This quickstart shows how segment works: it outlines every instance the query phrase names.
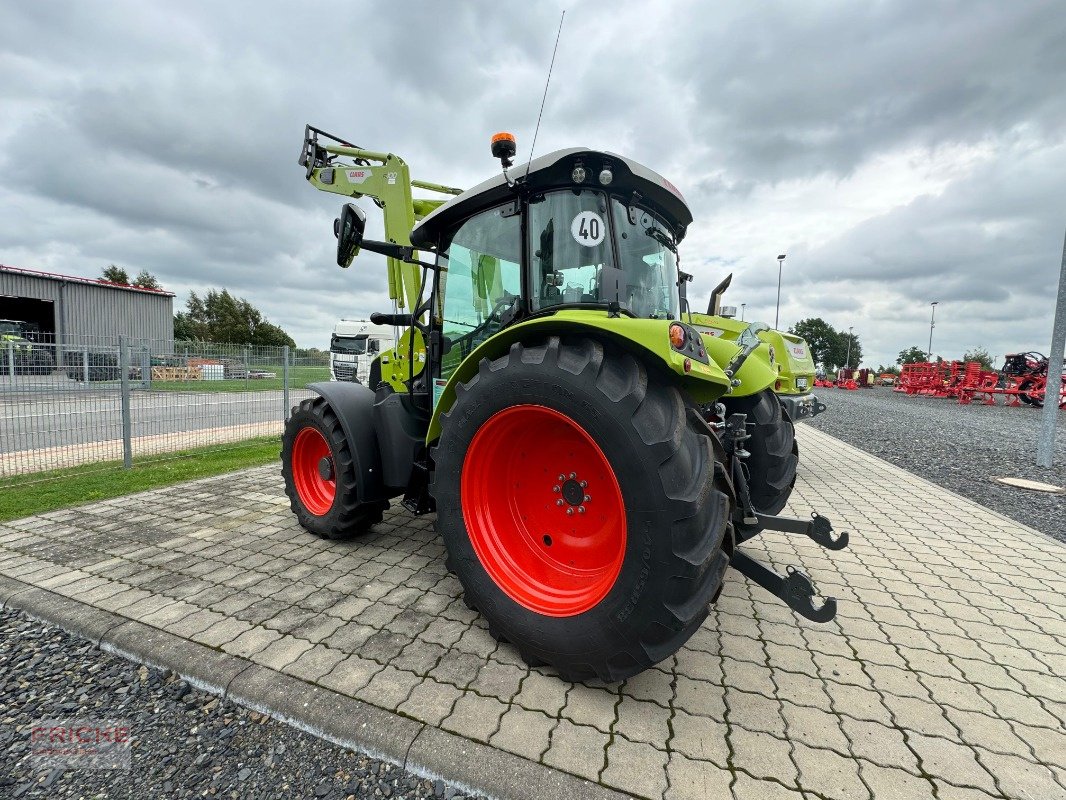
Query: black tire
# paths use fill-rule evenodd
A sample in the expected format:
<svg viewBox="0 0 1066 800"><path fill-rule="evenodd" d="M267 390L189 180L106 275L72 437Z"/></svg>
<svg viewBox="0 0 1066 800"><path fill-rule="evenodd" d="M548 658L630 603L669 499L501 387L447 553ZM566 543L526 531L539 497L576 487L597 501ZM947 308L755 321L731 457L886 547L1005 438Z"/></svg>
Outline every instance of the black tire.
<svg viewBox="0 0 1066 800"><path fill-rule="evenodd" d="M746 461L751 502L757 511L770 515L779 514L784 508L794 488L799 458L799 451L793 423L772 390L767 389L752 396L725 400L727 413L746 413L748 423L753 423L748 429L750 436L744 446L751 454Z"/></svg>
<svg viewBox="0 0 1066 800"><path fill-rule="evenodd" d="M351 448L338 417L325 399L318 397L305 400L292 409L292 413L285 426L282 441L281 461L286 493L290 500L290 506L301 526L318 537L333 540L346 540L362 535L383 519L383 513L389 506L388 501L360 502ZM336 492L333 502L326 513L316 514L307 506L297 490L293 472L293 446L298 434L307 426L319 430L328 445L332 458Z"/></svg>
<svg viewBox="0 0 1066 800"><path fill-rule="evenodd" d="M596 677L609 682L628 678L674 654L700 626L719 592L733 546L730 489L715 454L722 450L710 430L689 417L684 395L630 354L588 338L552 339L534 346L513 345L508 354L490 362L482 359L478 374L459 389L454 406L442 418L442 435L434 452L435 468L431 488L437 504L437 528L448 550L448 564L463 585L467 603L484 614L493 636L514 644L528 665L552 665L564 679L577 681ZM580 426L600 448L624 500L626 539L619 572L603 598L586 610L563 617L539 613L516 601L495 582L477 556L466 526L461 502L463 465L473 437L492 416L505 409L526 405L545 406Z"/></svg>
<svg viewBox="0 0 1066 800"><path fill-rule="evenodd" d="M1034 387L1037 385L1035 381L1025 381L1019 387L1020 394L1018 396L1021 401L1026 404L1038 408L1042 408L1044 402L1043 395L1033 391Z"/></svg>

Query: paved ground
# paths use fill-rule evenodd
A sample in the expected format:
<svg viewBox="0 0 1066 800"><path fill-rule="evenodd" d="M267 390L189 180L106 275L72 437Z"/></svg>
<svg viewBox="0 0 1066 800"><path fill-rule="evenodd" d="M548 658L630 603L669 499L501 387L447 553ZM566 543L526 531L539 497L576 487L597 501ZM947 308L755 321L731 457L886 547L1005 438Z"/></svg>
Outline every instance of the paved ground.
<svg viewBox="0 0 1066 800"><path fill-rule="evenodd" d="M385 734L403 739L390 758L425 772L446 763L477 788L497 753L516 755L514 773L538 764L640 797L695 798L940 798L959 800L1066 798L1066 580L1063 545L810 428L800 427L804 458L791 510L800 515L816 508L853 533L849 550L826 555L810 541L769 534L744 547L780 566L799 563L841 604L836 622L821 626L801 620L734 572L707 623L674 658L621 685L573 685L522 665L512 648L493 642L481 620L462 603L458 583L446 573L431 521L393 511L371 535L348 544L322 542L300 532L288 511L274 467L0 525L0 577L0 599L45 616L67 616L114 648L146 654L188 640L203 645L203 659L241 659L224 684L237 699L273 689L276 714L294 719L327 699L350 697L385 716L359 729L380 751ZM107 625L68 597L115 615ZM519 780L513 793L532 796Z"/></svg>

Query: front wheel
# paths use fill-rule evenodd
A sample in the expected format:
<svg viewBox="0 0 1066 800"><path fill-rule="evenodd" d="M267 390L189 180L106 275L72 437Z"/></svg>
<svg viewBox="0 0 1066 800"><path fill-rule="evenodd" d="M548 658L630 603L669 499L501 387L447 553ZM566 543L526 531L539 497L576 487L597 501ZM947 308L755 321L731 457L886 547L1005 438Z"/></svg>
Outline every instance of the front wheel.
<svg viewBox="0 0 1066 800"><path fill-rule="evenodd" d="M729 487L717 465L712 440L688 416L681 391L652 374L633 356L590 339L560 340L557 336L538 346L514 345L505 357L481 362L478 374L458 390L455 404L443 418L442 436L434 452L433 492L437 507L437 527L448 550L449 565L464 587L467 601L484 615L494 636L512 642L528 664L552 664L566 680L627 678L674 654L702 623L720 589L732 546Z"/></svg>
<svg viewBox="0 0 1066 800"><path fill-rule="evenodd" d="M294 410L285 426L282 442L282 473L291 508L302 527L317 536L328 539L349 539L364 533L383 519L383 510L388 507L387 501L360 502L352 451L339 419L326 400L320 397L302 401Z"/></svg>
<svg viewBox="0 0 1066 800"><path fill-rule="evenodd" d="M793 422L784 411L778 398L772 390L768 389L747 397L726 400L727 413L746 413L750 438L743 443L750 454L746 461L749 475L748 483L751 501L757 512L774 516L783 510L794 488L799 460L799 451Z"/></svg>

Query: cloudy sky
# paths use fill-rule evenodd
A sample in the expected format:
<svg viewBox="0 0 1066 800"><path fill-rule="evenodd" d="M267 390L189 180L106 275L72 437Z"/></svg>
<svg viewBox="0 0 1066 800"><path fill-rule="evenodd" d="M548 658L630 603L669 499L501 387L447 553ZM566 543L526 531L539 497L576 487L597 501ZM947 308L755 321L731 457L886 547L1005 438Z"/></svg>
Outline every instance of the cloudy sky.
<svg viewBox="0 0 1066 800"><path fill-rule="evenodd" d="M700 301L729 270L735 275L726 303L746 306L746 319L774 320L778 254L786 252L781 327L813 315L860 334L870 363L891 362L906 345L927 345L930 301L939 300L934 350L951 359L978 345L994 353L1047 349L1066 218L1066 18L1060 2L614 2L253 2L39 2L0 5L0 263L93 277L109 263L153 271L182 303L188 291L224 286L254 302L305 346L324 346L335 320L387 309L383 261L367 253L347 272L334 266L331 224L341 199L310 189L296 160L307 121L369 148L397 152L420 178L464 187L495 174L487 139L499 129L514 131L523 157L528 153L561 8L567 11L537 152L575 145L618 151L665 173L686 195L696 220L682 249L683 267L697 275L693 294Z"/></svg>

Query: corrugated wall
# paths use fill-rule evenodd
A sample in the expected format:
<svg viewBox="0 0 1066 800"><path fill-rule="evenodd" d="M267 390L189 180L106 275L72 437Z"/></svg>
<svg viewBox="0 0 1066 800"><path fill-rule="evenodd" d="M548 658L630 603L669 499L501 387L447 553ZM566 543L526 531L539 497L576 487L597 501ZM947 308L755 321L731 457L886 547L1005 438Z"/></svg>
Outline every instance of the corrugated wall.
<svg viewBox="0 0 1066 800"><path fill-rule="evenodd" d="M169 295L134 291L118 288L8 271L0 269L0 294L44 300L54 303L57 335L62 338L77 337L91 337L110 338L124 335L133 339L146 339L161 343L167 352L173 348L173 297Z"/></svg>

